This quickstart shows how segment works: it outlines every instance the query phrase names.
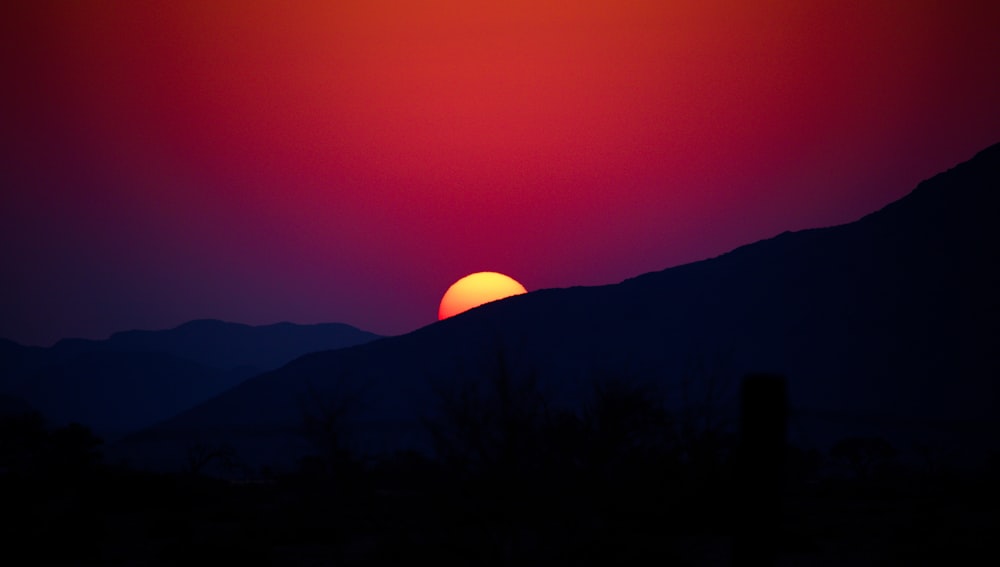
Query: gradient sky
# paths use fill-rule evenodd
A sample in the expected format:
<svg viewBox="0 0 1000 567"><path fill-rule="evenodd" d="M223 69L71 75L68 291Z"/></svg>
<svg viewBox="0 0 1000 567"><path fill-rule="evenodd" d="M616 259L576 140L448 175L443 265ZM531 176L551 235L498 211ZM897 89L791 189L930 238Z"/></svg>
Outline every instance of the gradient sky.
<svg viewBox="0 0 1000 567"><path fill-rule="evenodd" d="M849 222L906 194L919 182L1000 140L1000 2L510 1L202 2L25 2L0 7L3 147L0 204L0 337L44 346L65 335L101 338L121 329L170 327L197 317L251 323L337 321L385 334L403 333L435 321L441 295L457 278L481 269L508 273L530 289L608 283L712 256L779 232Z"/></svg>

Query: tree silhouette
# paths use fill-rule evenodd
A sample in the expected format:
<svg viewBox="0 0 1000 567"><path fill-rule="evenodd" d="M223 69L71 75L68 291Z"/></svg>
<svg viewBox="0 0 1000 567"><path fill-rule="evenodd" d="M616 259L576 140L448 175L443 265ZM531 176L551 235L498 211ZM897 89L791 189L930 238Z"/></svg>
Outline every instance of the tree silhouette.
<svg viewBox="0 0 1000 567"><path fill-rule="evenodd" d="M700 476L713 477L719 474L721 468L734 450L736 443L731 415L726 406L735 400L737 382L732 369L731 356L725 353L716 353L710 356L703 354L691 354L680 378L677 391L680 406L677 412L676 424L681 458L695 469Z"/></svg>
<svg viewBox="0 0 1000 567"><path fill-rule="evenodd" d="M0 472L18 475L43 476L69 476L82 473L95 467L102 460L98 448L104 441L93 434L88 427L75 423L52 429L46 427L44 418L37 413L0 417Z"/></svg>
<svg viewBox="0 0 1000 567"><path fill-rule="evenodd" d="M303 421L305 435L320 452L320 458L324 460L331 469L338 468L351 460L351 453L348 440L346 419L357 407L363 396L363 388L348 383L350 376L343 376L338 380L334 389L328 392L320 392L311 382L306 385L307 395L300 397L299 406Z"/></svg>
<svg viewBox="0 0 1000 567"><path fill-rule="evenodd" d="M438 457L455 467L471 470L483 470L499 466L510 469L523 466L537 456L542 440L538 434L550 417L547 402L539 389L536 376L532 373L518 376L511 372L504 351L498 350L496 357L496 368L481 379L463 380L451 389L439 387L437 391L440 407L440 417L436 419L425 419L424 424L431 433Z"/></svg>
<svg viewBox="0 0 1000 567"><path fill-rule="evenodd" d="M780 526L786 445L788 407L786 379L782 376L771 374L752 374L745 377L741 387L740 445L738 455L739 480L737 517L739 521L733 543L733 565L759 566L774 565L777 553L777 533Z"/></svg>
<svg viewBox="0 0 1000 567"><path fill-rule="evenodd" d="M830 456L834 459L847 465L851 470L856 478L860 480L869 480L878 468L892 460L896 456L896 452L892 445L884 439L879 437L849 437L839 441L831 448Z"/></svg>
<svg viewBox="0 0 1000 567"><path fill-rule="evenodd" d="M607 467L623 461L649 458L655 455L676 457L679 449L676 423L653 388L646 385L634 384L622 379L610 379L596 383L593 399L583 411L583 423L587 444L593 463Z"/></svg>
<svg viewBox="0 0 1000 567"><path fill-rule="evenodd" d="M188 470L192 474L196 475L201 474L208 465L214 461L221 463L224 468L231 469L236 465L236 454L234 449L230 446L226 444L216 445L209 445L205 443L197 442L188 446L187 451Z"/></svg>
<svg viewBox="0 0 1000 567"><path fill-rule="evenodd" d="M42 416L37 413L26 413L28 414L4 416L0 419L0 472L15 474L31 468L33 464L39 457L46 443L48 436Z"/></svg>

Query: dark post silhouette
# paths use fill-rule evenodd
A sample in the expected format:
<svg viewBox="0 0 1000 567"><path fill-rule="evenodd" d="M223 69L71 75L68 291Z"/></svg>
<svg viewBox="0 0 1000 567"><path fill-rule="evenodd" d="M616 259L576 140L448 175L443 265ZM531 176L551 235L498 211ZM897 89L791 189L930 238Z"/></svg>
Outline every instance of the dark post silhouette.
<svg viewBox="0 0 1000 567"><path fill-rule="evenodd" d="M771 374L752 374L745 377L741 390L741 436L738 456L737 509L733 548L733 566L766 566L775 564L780 523L787 422L787 388L784 376Z"/></svg>

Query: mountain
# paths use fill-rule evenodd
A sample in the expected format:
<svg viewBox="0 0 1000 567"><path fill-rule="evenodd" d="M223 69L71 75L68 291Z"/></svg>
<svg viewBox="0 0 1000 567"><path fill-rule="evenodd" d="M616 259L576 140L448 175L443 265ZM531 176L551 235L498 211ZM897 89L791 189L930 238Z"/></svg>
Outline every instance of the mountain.
<svg viewBox="0 0 1000 567"><path fill-rule="evenodd" d="M777 372L787 376L793 443L824 448L837 439L854 435L876 435L889 440L903 451L934 447L957 459L982 457L1000 449L996 387L1000 374L998 226L1000 179L1000 145L994 145L967 162L923 182L907 196L855 222L835 227L784 233L715 258L643 275L615 285L542 290L496 302L407 334L348 349L307 355L276 371L260 375L207 402L122 442L115 449L121 457L168 469L194 444L231 446L246 463L287 465L317 449L307 424L319 421L335 428L339 443L361 453L382 454L403 450L433 451L428 424L441 421L455 402L482 408L500 376L515 381L550 408L582 411L600 382L616 379L654 387L680 419L732 419L740 377L750 372Z"/></svg>
<svg viewBox="0 0 1000 567"><path fill-rule="evenodd" d="M18 383L20 377L30 370L42 364L42 358L46 349L38 347L23 346L12 341L0 338L0 391L7 391Z"/></svg>
<svg viewBox="0 0 1000 567"><path fill-rule="evenodd" d="M298 325L286 322L263 326L255 326L207 319L191 321L169 330L136 330L116 333L106 340L64 339L53 346L50 354L57 358L71 358L82 352L104 351L109 352L164 352L205 365L222 369L245 367L259 371L273 369L305 353L358 344L380 337L345 324L330 323L307 325Z"/></svg>
<svg viewBox="0 0 1000 567"><path fill-rule="evenodd" d="M220 393L261 372L273 369L305 353L351 346L375 339L376 335L342 324L297 325L285 323L257 327L213 320L197 320L168 330L150 331L139 330L117 333L105 340L66 339L49 348L25 347L9 341L0 341L0 392L22 400L57 424L77 422L90 426L100 435L111 438L151 425Z"/></svg>
<svg viewBox="0 0 1000 567"><path fill-rule="evenodd" d="M247 377L238 372L228 372L206 366L162 352L107 352L96 351L82 353L70 361L46 366L35 373L16 392L44 416L61 424L74 422L84 424L100 434L112 436L140 428L169 417L231 387Z"/></svg>

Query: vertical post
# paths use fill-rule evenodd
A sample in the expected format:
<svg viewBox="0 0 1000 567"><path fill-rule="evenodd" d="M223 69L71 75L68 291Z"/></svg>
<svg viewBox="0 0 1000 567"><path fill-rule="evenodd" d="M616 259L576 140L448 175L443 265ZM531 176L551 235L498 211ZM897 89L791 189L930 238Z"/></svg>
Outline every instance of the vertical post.
<svg viewBox="0 0 1000 567"><path fill-rule="evenodd" d="M781 507L787 428L787 386L784 376L773 374L750 374L745 377L741 389L741 422L736 485L737 489L737 509L732 559L735 566L766 566L775 564L781 516Z"/></svg>

